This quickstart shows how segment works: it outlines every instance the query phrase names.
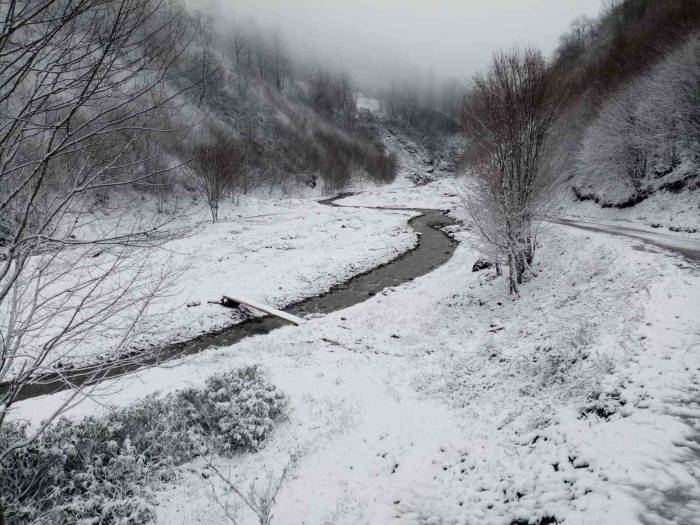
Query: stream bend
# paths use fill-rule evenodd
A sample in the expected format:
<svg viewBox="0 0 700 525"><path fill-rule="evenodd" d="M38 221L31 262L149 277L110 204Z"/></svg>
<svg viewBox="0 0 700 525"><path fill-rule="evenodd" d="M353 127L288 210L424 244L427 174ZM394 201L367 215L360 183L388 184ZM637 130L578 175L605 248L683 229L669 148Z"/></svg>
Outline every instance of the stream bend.
<svg viewBox="0 0 700 525"><path fill-rule="evenodd" d="M364 301L388 287L398 286L430 272L448 261L455 252L458 242L447 235L442 229L457 222L447 216L447 211L432 209L376 207L370 209L414 211L422 214L409 220L408 224L419 234L418 245L384 264L334 286L326 293L301 300L284 308L288 312L301 317L311 314L325 314L341 310ZM55 393L69 388L67 381L76 386L93 384L167 362L184 356L197 354L211 348L230 346L248 337L265 334L286 325L284 321L274 317L267 316L247 320L209 333L203 334L187 341L170 344L142 359L134 359L115 366L90 366L41 377L35 382L24 386L17 396L17 401ZM331 206L342 206L335 201L351 196L351 192L318 202ZM371 207L347 206L360 209Z"/></svg>

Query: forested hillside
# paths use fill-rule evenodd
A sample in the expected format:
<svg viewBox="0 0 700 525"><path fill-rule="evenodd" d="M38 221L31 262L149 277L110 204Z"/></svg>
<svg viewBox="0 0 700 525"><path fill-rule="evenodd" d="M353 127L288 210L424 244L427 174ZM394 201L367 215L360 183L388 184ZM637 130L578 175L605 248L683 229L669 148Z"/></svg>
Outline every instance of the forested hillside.
<svg viewBox="0 0 700 525"><path fill-rule="evenodd" d="M558 145L561 162L568 175L567 189L580 201L590 200L606 208L624 208L636 205L656 194L696 191L700 186L698 171L700 161L700 4L693 0L628 0L613 4L597 19L582 17L572 23L570 32L562 37L553 66L556 72L568 80L571 99L561 123L563 140Z"/></svg>
<svg viewBox="0 0 700 525"><path fill-rule="evenodd" d="M327 194L339 190L354 180L392 181L396 169L394 157L381 144L375 127L357 111L356 92L347 74L327 72L320 64L294 63L279 32L236 24L214 23L211 16L180 11L179 18L191 33L191 43L182 59L176 64L186 82L197 86L186 93L187 118L177 124L186 129L185 150L177 153L183 157L213 157L220 151L226 151L235 174L225 185L232 195L262 190L270 194L286 193L298 187L322 187Z"/></svg>
<svg viewBox="0 0 700 525"><path fill-rule="evenodd" d="M391 182L396 172L396 158L383 147L376 122L356 109L356 89L346 74L325 71L320 64L293 62L281 35L270 30L214 23L210 14L194 14L181 5L164 1L132 2L119 12L116 4L101 0L63 7L56 2L26 3L7 7L6 31L2 38L3 63L2 101L9 104L3 122L3 161L0 191L0 235L5 239L22 221L30 193L22 192L45 170L39 189L48 202L55 189L75 177L74 166L84 165L75 183L81 188L76 197L85 212L103 206L111 198L132 191L154 202L159 212L174 211L183 203L182 193L205 197L214 218L220 201L253 192L280 195L302 188L320 188L325 193L335 193L353 181ZM38 170L26 178L25 167L33 166ZM16 102L22 98L28 103L23 107Z"/></svg>

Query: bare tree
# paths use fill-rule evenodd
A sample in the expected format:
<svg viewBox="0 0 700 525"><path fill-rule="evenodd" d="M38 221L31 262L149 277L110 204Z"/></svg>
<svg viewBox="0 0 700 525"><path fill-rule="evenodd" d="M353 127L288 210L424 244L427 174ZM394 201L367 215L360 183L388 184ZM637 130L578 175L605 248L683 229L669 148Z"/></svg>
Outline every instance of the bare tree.
<svg viewBox="0 0 700 525"><path fill-rule="evenodd" d="M250 38L247 32L238 25L234 25L229 40L229 44L234 57L234 64L237 77L237 82L238 90L241 96L245 95L249 87L250 81L250 71L252 64L253 52Z"/></svg>
<svg viewBox="0 0 700 525"><path fill-rule="evenodd" d="M279 492L294 468L298 460L298 454L292 454L280 473L277 477L271 472L267 472L266 483L263 487L256 486L255 482L251 482L247 492L233 481L230 472L226 475L214 465L213 458L208 458L207 467L214 472L219 481L223 483L226 491L237 497L255 516L259 525L271 525L274 517L273 513ZM214 483L210 480L213 498L231 524L236 525L238 522L236 513L238 506L232 504L226 499L222 500L217 493Z"/></svg>
<svg viewBox="0 0 700 525"><path fill-rule="evenodd" d="M571 22L569 32L560 37L560 42L557 51L558 56L560 60L573 61L591 44L596 26L596 21L584 15L575 19Z"/></svg>
<svg viewBox="0 0 700 525"><path fill-rule="evenodd" d="M341 75L332 85L334 104L341 124L348 129L352 128L357 111L357 104L353 93L353 89L348 75Z"/></svg>
<svg viewBox="0 0 700 525"><path fill-rule="evenodd" d="M144 133L136 147L140 149L143 173L150 175L144 182L143 186L155 199L156 212L160 214L166 212L168 201L172 194L175 185L174 181L176 173L168 169L167 145L162 134ZM158 104L164 95L161 90L156 90L152 93L153 103ZM166 124L170 121L165 114L161 123Z"/></svg>
<svg viewBox="0 0 700 525"><path fill-rule="evenodd" d="M257 34L253 41L252 48L254 52L253 57L253 61L259 78L263 80L268 80L273 64L272 52L269 48L269 44L262 35Z"/></svg>
<svg viewBox="0 0 700 525"><path fill-rule="evenodd" d="M289 60L284 52L283 42L279 31L276 31L274 37L271 59L275 85L276 89L281 92L284 88L289 74Z"/></svg>
<svg viewBox="0 0 700 525"><path fill-rule="evenodd" d="M230 46L233 53L236 67L240 66L245 52L250 46L249 38L245 31L238 25L234 25L231 31L230 40Z"/></svg>
<svg viewBox="0 0 700 525"><path fill-rule="evenodd" d="M336 77L326 71L320 69L310 73L308 97L309 101L315 111L324 117L332 119L347 128L351 128L357 109L352 87L349 78L344 75Z"/></svg>
<svg viewBox="0 0 700 525"><path fill-rule="evenodd" d="M27 386L46 374L59 374L82 344L109 330L109 343L104 351L117 352L131 339L150 301L160 293L167 276L152 272L145 258L160 225L128 224L115 215L120 209L110 205L98 210L90 209L96 195L140 182L155 174L144 169L144 159L133 146L146 134L166 132L160 127L162 111L178 97L179 93L153 98L152 91L164 86L188 39L179 22L180 12L162 0L8 0L0 5L0 214L5 232L0 260L0 426ZM69 393L57 409L25 440L0 450L0 459L36 439L49 423L89 392L72 384L66 375ZM96 367L87 384L100 378L107 369ZM99 214L101 231L94 227Z"/></svg>
<svg viewBox="0 0 700 525"><path fill-rule="evenodd" d="M517 292L526 268L533 261L535 245L535 226L555 178L555 172L550 167L551 151L549 144L551 127L561 110L564 98L564 88L548 68L541 53L533 48L524 51L500 52L494 55L488 73L475 76L473 89L466 98L463 119L464 127L470 142L468 158L471 162L475 182L469 208L473 219L484 241L505 260L509 269L509 287L512 294Z"/></svg>
<svg viewBox="0 0 700 525"><path fill-rule="evenodd" d="M310 90L309 94L311 102L315 111L320 114L328 115L331 109L330 98L330 88L331 80L329 74L320 69L314 72L311 72L311 77L309 82L310 86Z"/></svg>
<svg viewBox="0 0 700 525"><path fill-rule="evenodd" d="M192 165L200 191L209 206L213 222L216 223L218 219L219 206L228 191L232 188L235 176L240 167L242 160L241 148L237 140L218 129L214 127L211 140L194 148Z"/></svg>
<svg viewBox="0 0 700 525"><path fill-rule="evenodd" d="M195 28L198 40L201 47L201 86L200 95L198 101L198 107L201 107L206 99L209 86L209 79L215 70L211 48L213 35L213 21L211 17L203 17L199 11L196 16Z"/></svg>

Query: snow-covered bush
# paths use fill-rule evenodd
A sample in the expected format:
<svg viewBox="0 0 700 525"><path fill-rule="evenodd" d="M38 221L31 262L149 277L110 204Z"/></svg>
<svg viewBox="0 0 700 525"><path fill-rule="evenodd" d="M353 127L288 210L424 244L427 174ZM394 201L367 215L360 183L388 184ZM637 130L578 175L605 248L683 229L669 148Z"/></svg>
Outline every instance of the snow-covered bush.
<svg viewBox="0 0 700 525"><path fill-rule="evenodd" d="M433 173L433 168L428 171L416 171L407 175L407 179L411 182L416 185L425 185L434 182L436 178Z"/></svg>
<svg viewBox="0 0 700 525"><path fill-rule="evenodd" d="M239 370L235 373L215 376L208 379L204 390L191 389L179 392L177 396L178 409L183 411L189 427L197 434L212 437L218 451L233 452L244 450L256 451L271 432L274 422L283 417L286 407L285 397L274 386L261 380L259 371L255 366Z"/></svg>
<svg viewBox="0 0 700 525"><path fill-rule="evenodd" d="M120 443L113 438L111 425L105 420L89 418L76 424L62 419L50 428L47 433L27 447L16 451L3 461L0 482L6 519L11 523L31 522L36 523L143 523L154 517L142 494L142 487L150 480L155 469L144 460L144 456L126 440ZM3 425L0 441L12 443L26 436L26 428L21 424Z"/></svg>
<svg viewBox="0 0 700 525"><path fill-rule="evenodd" d="M621 393L618 389L611 391L597 391L590 394L580 412L580 417L582 418L594 415L603 420L609 420L612 416L621 411L623 407L627 404L627 401L621 397Z"/></svg>
<svg viewBox="0 0 700 525"><path fill-rule="evenodd" d="M286 402L282 393L264 379L258 368L249 367L211 377L202 389L188 389L160 398L151 396L131 406L113 411L103 417L88 417L80 421L60 420L51 426L33 443L6 456L0 467L0 495L8 522L71 523L142 523L151 521L154 515L149 503L149 487L177 476L176 466L194 458L204 451L226 454L236 451L257 450L269 435L273 427L285 414ZM3 425L0 429L0 447L25 439L28 428L17 422Z"/></svg>

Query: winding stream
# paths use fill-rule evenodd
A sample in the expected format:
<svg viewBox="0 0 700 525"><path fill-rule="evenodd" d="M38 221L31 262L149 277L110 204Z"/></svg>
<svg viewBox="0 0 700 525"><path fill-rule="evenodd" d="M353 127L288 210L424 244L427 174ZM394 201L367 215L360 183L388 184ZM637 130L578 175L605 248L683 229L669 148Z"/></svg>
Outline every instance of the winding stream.
<svg viewBox="0 0 700 525"><path fill-rule="evenodd" d="M426 274L448 261L454 253L458 243L442 231L443 227L456 223L444 211L433 209L374 207L370 209L417 211L422 215L410 219L408 223L419 235L419 241L416 247L404 253L391 261L337 285L324 294L311 297L287 306L284 310L301 317L310 314L325 314L337 311L359 303L389 287L397 286ZM168 345L143 359L135 359L116 366L87 367L45 376L24 387L17 397L17 401L58 392L69 388L69 382L77 386L90 384L117 377L188 355L197 354L213 347L231 346L245 338L268 333L288 324L277 318L267 316L247 320L224 328L218 331L204 334L187 341ZM342 194L336 197L320 201L321 205L340 206L336 202L353 194ZM347 206L360 209L369 207Z"/></svg>

